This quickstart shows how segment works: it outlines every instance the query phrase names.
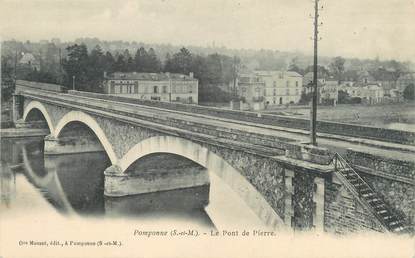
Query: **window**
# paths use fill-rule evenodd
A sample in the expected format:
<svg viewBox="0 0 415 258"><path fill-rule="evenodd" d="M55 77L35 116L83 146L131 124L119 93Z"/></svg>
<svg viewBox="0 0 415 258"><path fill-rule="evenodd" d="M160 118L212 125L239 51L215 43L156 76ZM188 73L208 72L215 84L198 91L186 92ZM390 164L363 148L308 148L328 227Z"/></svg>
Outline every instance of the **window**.
<svg viewBox="0 0 415 258"><path fill-rule="evenodd" d="M163 86L163 93L167 93L167 86Z"/></svg>
<svg viewBox="0 0 415 258"><path fill-rule="evenodd" d="M300 86L299 85L299 82L297 80L295 83L296 87Z"/></svg>
<svg viewBox="0 0 415 258"><path fill-rule="evenodd" d="M134 86L134 93L136 93L137 95L138 91L138 83L136 82Z"/></svg>
<svg viewBox="0 0 415 258"><path fill-rule="evenodd" d="M290 95L290 90L288 89L286 89L286 95Z"/></svg>
<svg viewBox="0 0 415 258"><path fill-rule="evenodd" d="M180 97L176 97L176 101L180 101Z"/></svg>
<svg viewBox="0 0 415 258"><path fill-rule="evenodd" d="M286 86L289 87L290 85L290 81L286 81Z"/></svg>
<svg viewBox="0 0 415 258"><path fill-rule="evenodd" d="M193 89L192 85L189 85L188 88L188 92L191 93L192 93L192 89Z"/></svg>
<svg viewBox="0 0 415 258"><path fill-rule="evenodd" d="M276 96L276 89L273 90L273 95Z"/></svg>
<svg viewBox="0 0 415 258"><path fill-rule="evenodd" d="M296 89L296 95L299 95L299 89Z"/></svg>
<svg viewBox="0 0 415 258"><path fill-rule="evenodd" d="M188 101L189 103L193 103L193 99L191 95L189 98L188 96Z"/></svg>
<svg viewBox="0 0 415 258"><path fill-rule="evenodd" d="M260 88L258 87L254 89L256 90L254 91L259 92L260 90Z"/></svg>
<svg viewBox="0 0 415 258"><path fill-rule="evenodd" d="M158 93L158 86L154 86L153 89L153 93Z"/></svg>
<svg viewBox="0 0 415 258"><path fill-rule="evenodd" d="M277 86L276 81L273 81L273 86L276 87Z"/></svg>

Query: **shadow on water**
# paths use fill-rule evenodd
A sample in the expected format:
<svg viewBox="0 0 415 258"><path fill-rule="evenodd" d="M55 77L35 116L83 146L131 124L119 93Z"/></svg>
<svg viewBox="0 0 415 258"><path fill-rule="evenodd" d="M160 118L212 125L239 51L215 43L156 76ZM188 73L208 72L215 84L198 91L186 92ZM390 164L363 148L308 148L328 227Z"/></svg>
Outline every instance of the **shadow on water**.
<svg viewBox="0 0 415 258"><path fill-rule="evenodd" d="M209 201L209 185L198 187L124 197L110 198L104 196L104 170L111 165L107 155L102 152L48 156L43 155L43 140L35 140L2 140L1 165L2 200L11 195L15 191L19 191L13 183L14 173L23 173L27 179L55 209L64 214L97 217L125 217L146 220L150 218L158 219L162 218L171 219L189 220L202 226L213 227L213 224L204 210ZM9 185L6 190L5 185Z"/></svg>

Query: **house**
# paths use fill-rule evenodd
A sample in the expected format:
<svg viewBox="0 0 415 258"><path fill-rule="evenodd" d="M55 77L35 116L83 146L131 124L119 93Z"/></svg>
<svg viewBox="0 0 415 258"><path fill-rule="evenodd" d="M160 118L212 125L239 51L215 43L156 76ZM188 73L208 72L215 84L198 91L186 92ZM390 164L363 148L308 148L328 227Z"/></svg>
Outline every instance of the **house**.
<svg viewBox="0 0 415 258"><path fill-rule="evenodd" d="M193 72L188 75L172 73L140 73L134 72L126 73L116 72L110 75L104 75L103 89L106 94L114 95L138 99L171 102L191 103L198 104L198 80L193 77Z"/></svg>
<svg viewBox="0 0 415 258"><path fill-rule="evenodd" d="M357 83L364 84L376 83L374 82L376 81L375 79L368 71L361 71L358 75Z"/></svg>
<svg viewBox="0 0 415 258"><path fill-rule="evenodd" d="M319 103L321 104L325 104L336 105L338 101L339 81L330 79L325 81L325 82L322 86L318 88L319 92L318 97L319 95Z"/></svg>
<svg viewBox="0 0 415 258"><path fill-rule="evenodd" d="M360 98L363 104L379 104L384 102L384 91L382 87L377 84L373 83L374 84L368 84L364 86L342 86L340 89L343 91L347 92L350 97L353 98Z"/></svg>
<svg viewBox="0 0 415 258"><path fill-rule="evenodd" d="M263 83L264 81L264 97L265 105L283 105L287 104L298 103L301 97L302 88L303 82L303 77L296 72L290 71L254 71L254 75L260 78Z"/></svg>
<svg viewBox="0 0 415 258"><path fill-rule="evenodd" d="M28 67L34 70L40 71L40 63L35 57L32 53L24 53L23 52L22 57L19 61L19 65L27 66Z"/></svg>
<svg viewBox="0 0 415 258"><path fill-rule="evenodd" d="M413 84L415 85L415 73L404 73L398 78L396 84L396 88L401 92L403 92L408 85Z"/></svg>
<svg viewBox="0 0 415 258"><path fill-rule="evenodd" d="M265 100L264 96L265 88L265 83L260 76L253 74L240 74L238 77L237 94L247 106L246 109L261 110L265 108Z"/></svg>
<svg viewBox="0 0 415 258"><path fill-rule="evenodd" d="M327 78L320 72L317 79L317 87L318 91L317 95L319 104L325 104L336 105L338 101L338 94L339 82L331 78ZM310 73L305 74L303 80L303 90L305 94L309 94L312 92L313 82L313 78L314 76L312 72L308 72Z"/></svg>
<svg viewBox="0 0 415 258"><path fill-rule="evenodd" d="M306 94L308 94L312 92L313 82L314 75L313 72L309 72L305 74L303 78L303 92ZM325 83L326 79L324 75L322 73L318 73L317 78L317 82L318 88L322 87Z"/></svg>

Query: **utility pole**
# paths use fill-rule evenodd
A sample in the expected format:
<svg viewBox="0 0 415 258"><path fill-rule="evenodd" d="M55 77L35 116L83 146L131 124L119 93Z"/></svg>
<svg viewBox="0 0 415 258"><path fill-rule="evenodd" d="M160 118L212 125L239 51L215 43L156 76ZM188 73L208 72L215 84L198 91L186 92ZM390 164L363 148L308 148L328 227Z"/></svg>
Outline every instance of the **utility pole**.
<svg viewBox="0 0 415 258"><path fill-rule="evenodd" d="M62 58L61 49L59 46L59 84L63 85L61 84L63 84L63 80L62 65Z"/></svg>
<svg viewBox="0 0 415 258"><path fill-rule="evenodd" d="M237 58L238 57L234 56L233 61L233 80L234 78L233 83L233 95L235 101L237 98L237 90L236 86L237 72Z"/></svg>
<svg viewBox="0 0 415 258"><path fill-rule="evenodd" d="M14 71L14 84L16 84L17 76L17 56L18 58L17 49L17 42L16 44L15 54Z"/></svg>
<svg viewBox="0 0 415 258"><path fill-rule="evenodd" d="M319 0L314 0L314 5L315 3L314 10L314 35L313 39L314 43L314 55L313 74L312 99L312 103L310 111L310 140L311 144L315 146L317 145L316 136L317 111L318 91L318 66L317 68L318 62L318 40L319 40L318 36L319 30L318 32L319 23L318 25L319 11Z"/></svg>

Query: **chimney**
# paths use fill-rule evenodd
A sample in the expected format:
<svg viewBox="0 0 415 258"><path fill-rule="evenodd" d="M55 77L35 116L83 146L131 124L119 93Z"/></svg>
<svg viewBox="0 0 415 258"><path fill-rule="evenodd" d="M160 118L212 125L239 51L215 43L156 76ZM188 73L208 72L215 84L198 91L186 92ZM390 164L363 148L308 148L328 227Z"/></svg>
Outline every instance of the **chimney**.
<svg viewBox="0 0 415 258"><path fill-rule="evenodd" d="M190 78L194 78L194 73L192 72L190 72L189 75Z"/></svg>

